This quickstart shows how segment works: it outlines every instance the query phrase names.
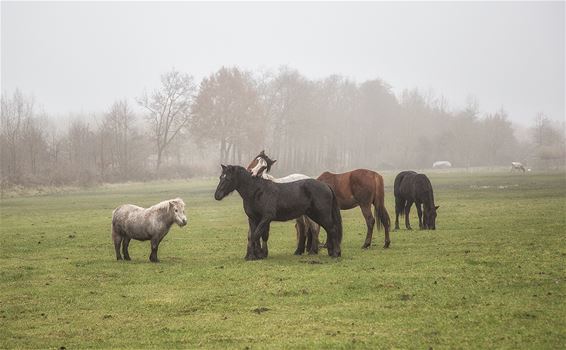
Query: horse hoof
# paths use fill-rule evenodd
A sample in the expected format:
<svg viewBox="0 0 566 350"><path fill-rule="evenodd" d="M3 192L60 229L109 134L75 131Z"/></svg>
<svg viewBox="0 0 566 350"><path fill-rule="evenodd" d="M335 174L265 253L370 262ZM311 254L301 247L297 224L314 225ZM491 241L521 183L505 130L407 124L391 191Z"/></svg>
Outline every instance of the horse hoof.
<svg viewBox="0 0 566 350"><path fill-rule="evenodd" d="M128 256L129 257L125 257L124 260L129 261L132 259Z"/></svg>
<svg viewBox="0 0 566 350"><path fill-rule="evenodd" d="M318 251L310 251L309 250L308 255L318 255Z"/></svg>
<svg viewBox="0 0 566 350"><path fill-rule="evenodd" d="M383 248L385 249L389 248L390 244L390 242L387 242L385 243Z"/></svg>
<svg viewBox="0 0 566 350"><path fill-rule="evenodd" d="M365 243L362 247L362 249L368 249L370 247L371 243Z"/></svg>
<svg viewBox="0 0 566 350"><path fill-rule="evenodd" d="M294 253L294 255L299 256L300 256L304 253L298 250L297 249Z"/></svg>

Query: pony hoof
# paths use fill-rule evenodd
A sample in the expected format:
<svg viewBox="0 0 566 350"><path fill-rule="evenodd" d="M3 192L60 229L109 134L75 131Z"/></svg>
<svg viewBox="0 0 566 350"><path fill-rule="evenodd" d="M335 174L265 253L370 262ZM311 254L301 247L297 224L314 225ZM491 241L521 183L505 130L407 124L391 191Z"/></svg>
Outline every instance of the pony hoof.
<svg viewBox="0 0 566 350"><path fill-rule="evenodd" d="M128 256L129 257L125 257L124 260L129 261L132 259Z"/></svg>
<svg viewBox="0 0 566 350"><path fill-rule="evenodd" d="M385 243L383 248L385 249L389 248L390 244L390 242L387 242Z"/></svg>
<svg viewBox="0 0 566 350"><path fill-rule="evenodd" d="M309 250L308 255L318 255L318 251L310 251Z"/></svg>
<svg viewBox="0 0 566 350"><path fill-rule="evenodd" d="M304 253L302 251L298 250L297 249L294 253L294 255L299 256L300 256Z"/></svg>
<svg viewBox="0 0 566 350"><path fill-rule="evenodd" d="M368 249L370 247L371 243L365 243L362 247L362 249Z"/></svg>

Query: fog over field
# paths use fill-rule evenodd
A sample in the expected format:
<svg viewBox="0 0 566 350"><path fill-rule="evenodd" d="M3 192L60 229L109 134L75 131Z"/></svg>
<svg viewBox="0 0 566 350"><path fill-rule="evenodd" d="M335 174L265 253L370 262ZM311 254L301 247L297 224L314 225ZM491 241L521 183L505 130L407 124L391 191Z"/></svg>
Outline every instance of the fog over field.
<svg viewBox="0 0 566 350"><path fill-rule="evenodd" d="M345 171L359 166L377 170L430 167L437 160L449 160L454 167L507 166L514 160L534 169L563 168L565 155L565 6L563 2L431 3L281 3L33 2L27 3L1 2L1 81L2 89L1 160L3 185L97 183L217 174L219 162L246 164L262 149L278 161L273 173L303 172L316 177L322 170Z"/></svg>

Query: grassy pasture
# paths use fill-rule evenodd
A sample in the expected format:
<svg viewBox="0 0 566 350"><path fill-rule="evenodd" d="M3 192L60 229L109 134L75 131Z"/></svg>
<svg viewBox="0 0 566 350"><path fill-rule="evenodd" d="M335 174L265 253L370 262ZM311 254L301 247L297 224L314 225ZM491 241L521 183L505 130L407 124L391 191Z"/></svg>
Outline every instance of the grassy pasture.
<svg viewBox="0 0 566 350"><path fill-rule="evenodd" d="M253 348L564 348L566 344L566 179L564 174L479 174L433 173L431 177L439 210L436 231L393 231L391 249L383 250L383 231L374 234L374 246L368 250L360 249L365 236L365 225L359 209L343 211L344 235L341 260L330 259L323 250L319 256L293 256L295 239L293 222L271 224L270 257L264 261L244 262L247 222L237 193L217 203L212 196L217 180L199 180L106 186L95 189L1 200L0 213L0 348ZM149 243L133 241L130 245L131 262L116 262L110 237L111 210L123 202L147 206L179 195L187 202L189 223L185 228L174 227L159 248L160 264L149 263ZM386 205L394 222L393 175L387 175ZM411 216L413 227L418 227L414 207Z"/></svg>

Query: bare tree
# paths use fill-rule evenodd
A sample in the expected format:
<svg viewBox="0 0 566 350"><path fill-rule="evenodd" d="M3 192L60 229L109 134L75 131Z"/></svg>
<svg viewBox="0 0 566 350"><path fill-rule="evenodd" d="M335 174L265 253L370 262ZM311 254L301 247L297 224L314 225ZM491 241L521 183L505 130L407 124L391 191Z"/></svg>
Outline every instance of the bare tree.
<svg viewBox="0 0 566 350"><path fill-rule="evenodd" d="M157 158L156 165L156 172L158 172L163 160L164 152L175 137L177 137L180 131L187 126L190 118L190 111L196 88L193 80L193 76L173 70L161 76L161 87L153 92L149 97L146 92L142 97L138 99L138 103L148 111L146 118L150 126L150 132L156 147Z"/></svg>
<svg viewBox="0 0 566 350"><path fill-rule="evenodd" d="M240 162L243 150L249 153L258 151L254 147L263 142L264 132L264 122L261 118L263 114L257 90L251 75L236 68L223 68L202 81L199 93L195 101L191 126L192 133L200 140L218 142L220 153L220 161Z"/></svg>
<svg viewBox="0 0 566 350"><path fill-rule="evenodd" d="M111 135L111 139L107 141L111 143L111 151L114 156L115 153L116 162L122 179L126 179L129 172L129 169L131 154L130 146L134 129L135 116L126 99L114 102L104 120L104 127L108 129L107 132ZM105 154L101 154L102 158ZM112 158L112 163L115 161Z"/></svg>
<svg viewBox="0 0 566 350"><path fill-rule="evenodd" d="M2 176L9 179L11 181L15 181L19 175L20 162L18 158L19 144L22 138L25 120L34 116L34 102L32 98L27 98L17 89L10 99L6 94L2 94L1 101L0 125L2 142L2 162L8 165L2 167Z"/></svg>

